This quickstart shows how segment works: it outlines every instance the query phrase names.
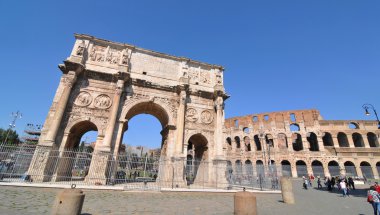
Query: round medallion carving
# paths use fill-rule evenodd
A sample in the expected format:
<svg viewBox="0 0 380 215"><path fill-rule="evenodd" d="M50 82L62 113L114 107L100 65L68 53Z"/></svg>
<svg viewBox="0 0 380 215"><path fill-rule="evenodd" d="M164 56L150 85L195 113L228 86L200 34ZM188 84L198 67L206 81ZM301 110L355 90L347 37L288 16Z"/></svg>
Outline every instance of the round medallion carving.
<svg viewBox="0 0 380 215"><path fill-rule="evenodd" d="M106 109L110 107L111 107L112 103L111 99L108 95L102 94L98 96L94 99L94 106L101 109Z"/></svg>
<svg viewBox="0 0 380 215"><path fill-rule="evenodd" d="M202 112L201 115L201 121L204 123L208 124L212 122L213 120L213 115L210 111L206 110Z"/></svg>
<svg viewBox="0 0 380 215"><path fill-rule="evenodd" d="M75 102L74 103L79 106L87 106L91 104L92 100L92 96L87 92L80 92L75 100Z"/></svg>
<svg viewBox="0 0 380 215"><path fill-rule="evenodd" d="M198 117L198 113L196 109L192 108L188 108L190 109L187 109L186 114L186 119L191 122L193 122L197 121Z"/></svg>

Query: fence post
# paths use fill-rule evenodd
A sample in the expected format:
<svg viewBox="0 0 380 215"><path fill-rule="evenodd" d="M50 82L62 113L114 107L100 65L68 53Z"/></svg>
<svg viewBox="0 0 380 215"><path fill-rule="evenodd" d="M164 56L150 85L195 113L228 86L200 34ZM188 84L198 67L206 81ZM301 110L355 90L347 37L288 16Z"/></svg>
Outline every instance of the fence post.
<svg viewBox="0 0 380 215"><path fill-rule="evenodd" d="M66 214L75 215L80 215L81 213L82 208L85 196L85 195L82 190L74 189L75 187L76 186L72 185L72 189L65 189L58 194L55 200L52 211L52 215L68 215Z"/></svg>
<svg viewBox="0 0 380 215"><path fill-rule="evenodd" d="M257 208L256 197L253 193L247 192L245 191L245 187L243 192L237 192L234 196L234 214L237 215L257 215Z"/></svg>
<svg viewBox="0 0 380 215"><path fill-rule="evenodd" d="M282 196L284 203L289 204L294 204L295 202L295 201L292 189L292 183L290 179L285 177L281 177L281 181L280 179L281 184Z"/></svg>

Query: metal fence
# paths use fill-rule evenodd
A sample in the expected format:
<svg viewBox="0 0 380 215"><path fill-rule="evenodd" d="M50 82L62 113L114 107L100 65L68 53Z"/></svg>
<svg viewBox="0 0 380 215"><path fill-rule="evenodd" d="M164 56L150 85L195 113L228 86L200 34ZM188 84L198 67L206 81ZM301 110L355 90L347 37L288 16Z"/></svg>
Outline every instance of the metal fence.
<svg viewBox="0 0 380 215"><path fill-rule="evenodd" d="M279 166L273 165L263 165L241 164L237 166L232 166L223 161L211 162L158 157L125 153L115 156L109 153L96 154L86 149L63 151L26 146L0 146L0 181L11 182L34 183L65 184L97 185L102 186L122 186L126 190L159 190L163 188L210 189L242 189L275 190L279 189L279 179L283 172L290 169L283 169Z"/></svg>

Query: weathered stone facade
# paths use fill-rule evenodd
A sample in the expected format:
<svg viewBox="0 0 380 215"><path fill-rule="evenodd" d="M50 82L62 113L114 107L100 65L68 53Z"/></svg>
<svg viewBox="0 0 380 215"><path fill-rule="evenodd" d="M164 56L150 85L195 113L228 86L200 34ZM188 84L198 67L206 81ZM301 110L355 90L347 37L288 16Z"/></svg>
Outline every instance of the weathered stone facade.
<svg viewBox="0 0 380 215"><path fill-rule="evenodd" d="M162 123L162 152L161 156L170 160L185 160L188 153L187 145L191 142L198 160L212 162L223 160L223 143L224 101L227 97L224 90L223 81L223 67L195 61L185 58L172 56L136 47L131 45L113 42L86 35L77 34L75 44L70 56L59 67L63 73L51 107L45 122L35 155L29 170L35 181L59 181L65 175L70 175L71 166L61 160L51 161L50 149L59 149L59 154L52 156L59 157L65 156L65 152L77 147L83 134L89 131L98 131L96 145L88 175L97 175L96 183L106 184L106 172L109 171L107 162L111 153L117 159L119 147L122 142L123 133L128 131L128 121L136 115L144 113L154 115ZM185 181L183 172L176 172L176 181ZM212 183L212 175L217 174L210 169L208 182ZM99 175L105 179L99 181ZM52 164L59 168L52 168ZM56 171L50 172L51 168Z"/></svg>
<svg viewBox="0 0 380 215"><path fill-rule="evenodd" d="M295 177L308 174L328 175L345 174L347 170L351 175L380 177L376 168L380 166L379 130L376 121L343 121L323 120L317 110L288 111L253 115L224 119L224 102L228 97L224 89L222 67L139 48L131 45L113 42L84 35L77 34L75 44L70 56L59 67L63 73L51 107L47 117L31 164L29 168L29 173L34 181L61 181L71 177L73 163L69 152L78 146L83 133L96 130L98 134L86 182L96 184L106 184L115 170L109 162L117 162L124 131L128 132L128 120L139 114L149 114L155 116L162 125L161 157L167 161L160 171L174 169L163 176L176 181L176 186L185 186L186 182L184 164L190 159L198 162L196 169L202 169L197 175L200 183L212 186L227 185L228 165L256 164L265 166L275 164L289 167L289 174ZM198 178L192 178L196 184Z"/></svg>
<svg viewBox="0 0 380 215"><path fill-rule="evenodd" d="M269 163L269 151L272 164L286 166L290 166L291 174L294 178L303 174L315 174L320 168L320 174L327 176L342 174L347 174L346 170L351 172L347 175L363 176L379 178L380 162L380 153L379 142L380 130L376 121L351 120L323 120L318 110L298 110L296 111L289 111L247 115L248 116L230 118L225 120L225 139L224 150L225 154L231 165L252 164L265 164ZM304 172L301 167L306 167ZM362 170L367 171L363 174Z"/></svg>

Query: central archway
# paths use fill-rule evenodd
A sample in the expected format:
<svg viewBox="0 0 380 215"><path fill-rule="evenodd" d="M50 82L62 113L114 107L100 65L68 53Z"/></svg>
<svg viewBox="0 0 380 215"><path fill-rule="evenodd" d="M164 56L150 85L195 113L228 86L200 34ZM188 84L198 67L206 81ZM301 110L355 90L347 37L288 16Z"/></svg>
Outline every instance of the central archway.
<svg viewBox="0 0 380 215"><path fill-rule="evenodd" d="M113 150L114 154L118 161L114 168L114 176L116 180L116 183L133 183L142 182L146 180L151 181L155 181L160 178L160 161L167 159L168 147L168 139L169 135L172 135L169 130L171 118L166 108L162 105L149 100L150 101L143 101L125 106L121 114L118 133L115 145ZM127 142L128 146L124 145L123 142L124 137L128 137L128 131L133 125L133 120L142 118L139 117L146 114L152 117L144 117L143 121L155 123L151 121L157 119L162 128L157 131L161 136L161 140L157 140L157 143ZM149 131L146 133L153 132L155 131Z"/></svg>

